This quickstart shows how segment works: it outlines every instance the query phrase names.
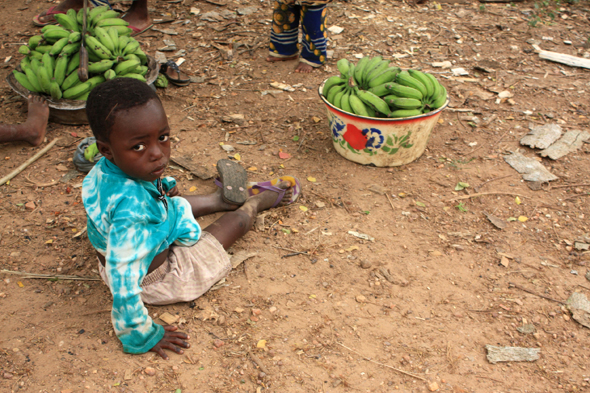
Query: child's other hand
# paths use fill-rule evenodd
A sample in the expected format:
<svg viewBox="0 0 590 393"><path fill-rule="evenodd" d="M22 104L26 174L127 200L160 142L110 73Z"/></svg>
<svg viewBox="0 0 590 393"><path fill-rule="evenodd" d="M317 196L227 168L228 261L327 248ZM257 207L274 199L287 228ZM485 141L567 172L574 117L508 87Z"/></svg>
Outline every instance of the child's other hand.
<svg viewBox="0 0 590 393"><path fill-rule="evenodd" d="M165 333L163 337L150 351L155 352L161 356L165 360L169 359L164 350L165 349L171 350L181 355L184 351L180 348L189 348L191 345L182 340L189 340L191 337L184 333L175 331L179 328L175 326L166 325L162 327L164 327Z"/></svg>
<svg viewBox="0 0 590 393"><path fill-rule="evenodd" d="M178 190L177 186L174 186L173 188L168 191L167 195L170 197L179 196L180 194L179 190Z"/></svg>

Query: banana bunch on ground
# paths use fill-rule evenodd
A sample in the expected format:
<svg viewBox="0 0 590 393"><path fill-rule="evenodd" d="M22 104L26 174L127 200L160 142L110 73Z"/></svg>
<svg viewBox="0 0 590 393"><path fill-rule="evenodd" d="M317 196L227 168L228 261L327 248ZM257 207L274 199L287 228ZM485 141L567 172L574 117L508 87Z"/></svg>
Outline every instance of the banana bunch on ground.
<svg viewBox="0 0 590 393"><path fill-rule="evenodd" d="M21 72L14 69L13 73L17 81L24 87L32 92L48 94L55 100L63 99L86 100L92 88L104 81L119 77L131 77L145 82L145 75L149 72L147 55L141 50L139 42L130 36L131 30L127 22L119 18L117 12L104 6L94 8L87 13L87 35L82 37L83 10L77 12L71 9L65 14L54 14L59 25L47 25L40 30L42 34L31 37L28 44L20 47L19 52L25 56L20 63ZM80 48L82 38L87 49L89 61L88 66L89 79L85 82L81 82L78 77L78 70L80 62Z"/></svg>
<svg viewBox="0 0 590 393"><path fill-rule="evenodd" d="M433 75L416 70L406 70L402 71L399 67L391 66L389 60L384 60L380 55L372 58L363 57L356 65L343 58L337 62L337 67L341 75L328 78L324 85L322 93L328 102L342 110L362 116L398 118L414 116L430 112L443 106L447 99L447 91L437 80Z"/></svg>

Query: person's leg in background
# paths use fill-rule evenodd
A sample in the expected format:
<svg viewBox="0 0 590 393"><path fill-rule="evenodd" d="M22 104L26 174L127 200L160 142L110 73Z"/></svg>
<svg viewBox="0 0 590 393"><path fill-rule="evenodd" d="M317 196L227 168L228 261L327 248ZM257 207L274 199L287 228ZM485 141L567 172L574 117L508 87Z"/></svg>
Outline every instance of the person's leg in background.
<svg viewBox="0 0 590 393"><path fill-rule="evenodd" d="M327 4L315 6L301 6L301 19L303 34L302 46L300 58L300 62L295 71L296 72L309 73L315 68L319 67L325 63L327 54L327 32L325 24L325 20L327 11Z"/></svg>
<svg viewBox="0 0 590 393"><path fill-rule="evenodd" d="M297 5L284 3L279 1L274 1L273 20L270 39L269 50L269 55L266 60L270 62L292 60L297 59L299 50L298 45L298 41L301 7Z"/></svg>

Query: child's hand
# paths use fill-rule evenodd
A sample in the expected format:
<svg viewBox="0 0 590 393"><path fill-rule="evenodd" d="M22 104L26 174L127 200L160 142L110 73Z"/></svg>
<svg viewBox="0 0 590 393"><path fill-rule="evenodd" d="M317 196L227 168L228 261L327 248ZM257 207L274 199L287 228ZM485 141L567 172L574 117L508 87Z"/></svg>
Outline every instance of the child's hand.
<svg viewBox="0 0 590 393"><path fill-rule="evenodd" d="M170 197L179 196L180 194L179 190L178 190L177 186L174 186L173 188L168 191L167 195Z"/></svg>
<svg viewBox="0 0 590 393"><path fill-rule="evenodd" d="M184 333L175 331L179 328L175 326L166 325L162 327L164 327L165 333L163 337L150 351L155 352L161 356L165 360L169 359L164 350L165 349L171 350L181 355L184 351L180 348L189 348L191 345L182 340L189 340L191 337Z"/></svg>

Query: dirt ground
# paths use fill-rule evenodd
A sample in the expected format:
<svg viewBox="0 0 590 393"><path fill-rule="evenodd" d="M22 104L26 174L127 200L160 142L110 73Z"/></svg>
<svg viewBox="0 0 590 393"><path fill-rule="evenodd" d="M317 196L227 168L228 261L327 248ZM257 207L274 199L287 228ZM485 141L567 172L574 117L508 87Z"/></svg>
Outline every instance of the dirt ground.
<svg viewBox="0 0 590 393"><path fill-rule="evenodd" d="M50 123L46 142L36 149L22 143L0 145L0 176L4 176L57 137L57 145L0 190L0 268L15 272L82 276L82 280L48 280L3 273L0 285L0 391L5 392L294 392L521 392L590 391L590 330L575 321L563 303L575 290L590 297L588 242L590 145L553 162L518 143L532 125L558 124L565 130L589 130L590 72L540 59L531 42L546 50L589 58L589 2L536 7L534 3L496 4L431 2L414 6L405 2L369 1L336 2L330 5L327 25L345 28L341 35L329 34L333 57L324 68L307 75L294 73L295 62L266 63L270 11L269 1L150 1L153 18L172 18L179 23L157 24L157 29L173 29L178 36L152 30L139 38L149 55L165 45L163 39L173 39L195 84L159 90L173 131L173 156L186 156L212 169L218 159L229 157L220 144L232 145L253 180L265 180L280 174L295 174L303 183L303 195L295 205L273 211L230 251L256 253L228 276L224 285L191 303L147 308L158 324L160 315L170 313L183 331L190 332L192 348L165 361L152 354L124 355L110 323L110 292L98 278L95 254L83 231L86 221L80 197L83 173L76 172L71 159L77 143L91 133L88 127ZM316 92L321 81L336 73L335 60L363 55L388 57L401 67L433 71L449 91L452 100L432 134L426 152L412 164L391 168L364 167L344 159L333 148L325 109ZM31 18L52 4L46 1L2 1L1 6L2 79L21 61L17 46L39 30L32 27ZM515 149L538 160L559 179L534 191L502 157ZM485 345L540 348L540 358L533 362L489 363ZM2 123L20 123L26 119L26 103L3 82L0 86ZM201 180L172 162L167 174L176 177L184 194L213 192L212 180ZM449 68L433 68L432 63L448 61L469 74L455 77ZM269 85L276 81L296 87L294 92L280 92ZM496 216L506 228L498 229L484 214ZM218 21L201 19L212 10L221 16ZM356 238L349 231L370 235L375 241ZM245 122L226 121L234 114L244 115ZM516 329L533 324L535 332L522 333ZM465 190L454 190L459 181L470 184ZM506 90L513 97L498 98Z"/></svg>

